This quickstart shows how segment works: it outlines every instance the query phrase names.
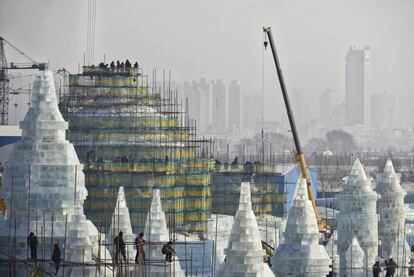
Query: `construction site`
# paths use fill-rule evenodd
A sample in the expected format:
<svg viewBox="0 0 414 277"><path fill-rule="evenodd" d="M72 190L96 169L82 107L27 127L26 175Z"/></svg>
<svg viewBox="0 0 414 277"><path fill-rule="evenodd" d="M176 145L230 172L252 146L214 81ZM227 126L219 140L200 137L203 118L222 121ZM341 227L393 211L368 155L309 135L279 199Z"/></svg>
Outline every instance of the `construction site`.
<svg viewBox="0 0 414 277"><path fill-rule="evenodd" d="M89 0L87 47L83 64L78 63L78 73L71 73L62 66L55 70L48 62L38 62L0 35L0 192L0 276L147 277L237 277L414 276L414 205L405 202L407 192L402 184L400 173L393 157L386 157L375 177L371 177L372 159L348 153L334 166L333 153L324 153L324 164L307 164L311 156L304 151L283 75L271 27L262 27L263 65L266 56L275 67L278 95L284 105L292 141L287 160L283 144L283 162L275 158L271 145L265 154L263 122L261 131L262 145L255 157L229 158L229 145L225 155L217 150L217 137L199 135L196 121L189 112L189 99L180 98L170 71L153 69L148 71L136 61L104 60L97 65L93 65L96 0ZM19 131L3 137L3 132L10 131L10 97L14 94L24 94L25 89L12 87L10 70L29 72L28 111L15 127ZM10 62L7 58L11 49L28 63ZM212 118L226 117L218 112Z"/></svg>

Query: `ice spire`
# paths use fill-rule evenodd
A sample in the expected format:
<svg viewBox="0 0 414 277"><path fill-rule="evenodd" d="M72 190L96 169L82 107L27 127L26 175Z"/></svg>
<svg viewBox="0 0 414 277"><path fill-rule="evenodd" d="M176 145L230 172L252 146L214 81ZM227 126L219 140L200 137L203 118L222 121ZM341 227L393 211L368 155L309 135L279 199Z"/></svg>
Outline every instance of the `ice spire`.
<svg viewBox="0 0 414 277"><path fill-rule="evenodd" d="M10 221L13 222L13 232L16 237L14 253L18 259L27 259L27 235L33 231L39 240L39 244L44 246L41 257L39 251L37 256L46 259L52 255L53 244L57 243L62 253L64 249L65 233L67 233L68 245L70 239L70 247L65 251L68 255L66 259L74 260L84 256L86 261L90 261L93 242L90 238L96 235L91 232L90 226L83 213L83 203L87 196L84 179L83 167L78 158L73 145L65 137L68 126L59 111L52 71L38 71L34 81L30 106L24 120L19 123L22 130L22 139L15 144L6 165L3 177L2 194L5 198L8 208L8 217L4 220L0 220L0 241L4 242L10 238L7 232ZM26 267L17 267L17 276L27 275ZM9 253L7 249L8 244L0 243L0 253ZM0 266L0 276L5 275L4 268Z"/></svg>
<svg viewBox="0 0 414 277"><path fill-rule="evenodd" d="M83 263L92 263L92 254L93 246L89 236L89 228L88 223L85 216L80 208L77 208L72 216L68 229L67 239L65 253L65 260L70 262L82 264ZM65 271L68 276L95 276L95 267L85 266L80 266L72 268L64 268Z"/></svg>
<svg viewBox="0 0 414 277"><path fill-rule="evenodd" d="M326 276L329 272L330 259L324 247L319 244L319 231L315 215L312 204L308 197L306 179L300 178L297 183L295 195L292 204L288 217L284 235L285 239L283 244L278 247L272 260L274 265L273 269L276 276L302 276L306 277L315 276Z"/></svg>
<svg viewBox="0 0 414 277"><path fill-rule="evenodd" d="M366 274L364 268L364 252L358 242L357 238L353 237L352 241L348 248L346 252L346 266L348 270L349 274L349 276L358 277L364 277Z"/></svg>
<svg viewBox="0 0 414 277"><path fill-rule="evenodd" d="M263 258L265 256L265 252L262 247L260 234L255 216L251 206L251 202L250 183L244 181L241 185L240 193L239 208L236 213L234 220L229 241L228 246L225 250L226 258L226 262L219 271L217 275L219 277L232 277L255 276L270 277L274 276L268 265L264 263Z"/></svg>
<svg viewBox="0 0 414 277"><path fill-rule="evenodd" d="M112 241L108 242L111 244L114 242L115 235L116 237L121 230L123 233L124 240L127 245L127 259L129 260L135 258L135 248L134 244L135 236L132 231L129 210L126 203L126 200L123 185L119 188L117 200L112 218L110 227L107 239Z"/></svg>
<svg viewBox="0 0 414 277"><path fill-rule="evenodd" d="M151 241L150 245L146 247L146 259L152 260L158 262L165 261L165 256L161 253L162 246L170 240L166 221L165 214L162 209L160 194L160 190L156 189L153 192L153 197L146 221L144 236L145 239ZM159 277L164 277L167 272L169 276L184 277L184 273L181 269L178 259L178 255L173 257L173 262L165 262L165 266L154 266L146 265L146 269L150 274L150 276Z"/></svg>
<svg viewBox="0 0 414 277"><path fill-rule="evenodd" d="M377 184L375 190L379 195L380 199L377 204L377 211L380 215L380 219L378 229L378 235L381 242L380 251L382 257L387 258L392 255L392 248L400 236L403 237L405 222L404 198L407 193L401 188L400 181L400 176L395 171L391 160L388 160L385 165L384 172L377 175Z"/></svg>
<svg viewBox="0 0 414 277"><path fill-rule="evenodd" d="M378 216L376 213L376 203L378 196L372 189L371 184L371 179L367 177L360 161L357 158L348 178L344 178L346 182L343 191L338 194L336 198L338 202L340 211L337 216L338 250L340 257L340 267L341 269L340 276L347 276L346 259L346 252L354 236L356 236L360 245L366 256L364 263L364 268L371 268L377 258L378 246Z"/></svg>

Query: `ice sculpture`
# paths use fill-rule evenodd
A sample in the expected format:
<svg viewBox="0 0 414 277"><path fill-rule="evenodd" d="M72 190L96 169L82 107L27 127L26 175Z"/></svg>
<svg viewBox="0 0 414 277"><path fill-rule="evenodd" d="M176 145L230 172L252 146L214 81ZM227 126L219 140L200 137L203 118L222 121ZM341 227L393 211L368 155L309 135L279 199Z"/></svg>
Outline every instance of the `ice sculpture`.
<svg viewBox="0 0 414 277"><path fill-rule="evenodd" d="M253 276L270 277L274 276L268 265L264 262L265 252L262 248L261 240L256 218L251 206L251 202L250 183L244 181L241 185L239 207L235 216L228 245L225 250L226 260L224 264L220 269L217 274L218 277L234 277Z"/></svg>
<svg viewBox="0 0 414 277"><path fill-rule="evenodd" d="M144 236L145 239L150 241L151 243L145 247L145 251L146 259L150 261L150 263L146 265L146 270L151 277L165 277L167 272L169 276L184 277L184 273L182 270L177 256L174 256L172 262L165 262L165 256L161 253L162 246L170 240L165 215L162 209L160 194L160 190L157 189L153 191L153 197L146 221ZM140 266L138 270L142 270Z"/></svg>
<svg viewBox="0 0 414 277"><path fill-rule="evenodd" d="M340 257L340 267L341 269L340 276L347 276L346 263L346 252L354 236L358 239L358 241L366 256L365 261L364 268L372 269L372 265L374 264L377 257L378 247L378 216L376 213L376 204L378 196L372 189L371 184L371 180L366 175L359 159L356 159L349 177L345 178L346 183L343 191L338 194L336 198L338 202L340 210L337 216L338 250Z"/></svg>
<svg viewBox="0 0 414 277"><path fill-rule="evenodd" d="M364 252L360 246L356 237L353 237L352 241L348 248L346 252L346 265L347 271L349 276L358 277L365 277L366 275L364 265L365 264L364 259Z"/></svg>
<svg viewBox="0 0 414 277"><path fill-rule="evenodd" d="M398 238L395 241L391 249L391 253L387 259L391 257L396 262L398 266L395 273L396 276L409 276L409 272L411 257L411 252L409 244L407 242L404 237L404 234L400 234Z"/></svg>
<svg viewBox="0 0 414 277"><path fill-rule="evenodd" d="M378 228L378 237L381 242L380 249L380 253L383 258L389 258L392 254L392 248L398 238L404 234L405 218L404 198L407 193L401 188L400 181L400 176L395 171L391 160L388 160L385 165L384 172L378 175L375 191L379 194L380 198L377 204L377 210L380 217Z"/></svg>
<svg viewBox="0 0 414 277"><path fill-rule="evenodd" d="M66 140L65 135L68 124L63 118L58 107L52 71L40 71L35 78L32 93L30 107L24 119L20 124L22 131L22 139L15 144L6 165L3 177L2 194L6 201L8 210L6 219L0 219L0 260L7 253L14 255L19 259L27 259L27 237L30 232L34 232L38 236L39 244L45 247L43 252L38 249L38 258L47 259L51 257L52 244L58 244L61 250L62 256L65 249L69 250L67 260L79 259L75 254L77 250L67 243L65 245L65 233L72 234L71 240L86 251L86 256L88 260L90 248L91 238L97 235L90 232L91 228L83 228L89 224L83 214L83 203L87 195L84 180L83 168L79 161L73 145ZM22 263L22 267L17 266L17 276L27 276L26 267ZM7 268L0 266L0 276L7 275ZM16 240L13 247L9 247L9 241ZM82 227L78 226L73 221L82 223Z"/></svg>
<svg viewBox="0 0 414 277"><path fill-rule="evenodd" d="M80 208L76 208L75 212L72 216L68 229L67 241L65 251L65 260L71 262L81 264L91 264L92 260L92 254L93 246L91 240L89 236L89 227L85 216ZM95 276L95 267L86 266L82 265L83 266L71 267L65 267L66 275L73 276L83 276L84 273L86 277L87 276Z"/></svg>
<svg viewBox="0 0 414 277"><path fill-rule="evenodd" d="M306 179L300 178L297 183L295 195L290 209L284 234L284 242L277 249L275 254L272 258L273 266L273 270L276 275L281 277L286 276L292 276L315 277L326 276L329 272L330 259L324 247L318 243L319 239L319 231L315 215L312 204L308 197Z"/></svg>
<svg viewBox="0 0 414 277"><path fill-rule="evenodd" d="M109 244L113 246L114 239L118 234L121 230L123 233L123 237L126 244L126 250L127 260L134 260L136 252L134 243L135 239L135 235L133 234L131 224L129 210L126 203L126 200L123 185L119 189L117 200L114 210L109 231L107 238ZM115 249L112 249L112 253L114 253Z"/></svg>

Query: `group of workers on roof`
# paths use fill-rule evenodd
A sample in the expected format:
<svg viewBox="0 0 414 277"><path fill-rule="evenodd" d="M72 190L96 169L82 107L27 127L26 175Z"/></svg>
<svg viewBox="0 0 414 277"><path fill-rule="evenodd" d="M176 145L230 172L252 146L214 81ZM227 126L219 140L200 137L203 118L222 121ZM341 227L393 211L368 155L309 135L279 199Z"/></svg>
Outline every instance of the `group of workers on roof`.
<svg viewBox="0 0 414 277"><path fill-rule="evenodd" d="M103 62L99 63L99 68L108 68L108 66L112 69L118 68L116 69L123 68L138 68L139 66L138 62L135 62L133 66L132 65L128 59L127 58L125 62L121 62L118 60L116 61L116 65L114 61L113 60L110 64L106 64ZM94 67L94 65L91 66Z"/></svg>

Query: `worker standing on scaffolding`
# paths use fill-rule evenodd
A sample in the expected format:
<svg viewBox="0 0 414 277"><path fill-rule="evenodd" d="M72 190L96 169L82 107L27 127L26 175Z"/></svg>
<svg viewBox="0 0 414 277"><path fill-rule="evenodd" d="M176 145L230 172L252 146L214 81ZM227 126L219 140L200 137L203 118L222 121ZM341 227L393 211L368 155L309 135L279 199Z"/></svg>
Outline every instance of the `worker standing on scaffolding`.
<svg viewBox="0 0 414 277"><path fill-rule="evenodd" d="M32 260L36 260L37 258L37 248L38 242L37 238L33 232L30 232L30 233L27 239L27 243L30 248L31 258Z"/></svg>
<svg viewBox="0 0 414 277"><path fill-rule="evenodd" d="M116 250L115 255L115 262L117 265L118 261L119 253L120 252L126 264L126 245L123 239L123 233L121 230L118 235L114 238L115 250ZM121 264L122 262L122 257L121 259Z"/></svg>
<svg viewBox="0 0 414 277"><path fill-rule="evenodd" d="M145 257L144 246L147 241L145 240L144 239L144 234L141 232L135 240L136 249L137 249L135 260L135 263L139 264L139 260L145 261Z"/></svg>
<svg viewBox="0 0 414 277"><path fill-rule="evenodd" d="M55 267L55 275L57 275L60 265L61 258L60 257L60 250L58 244L54 244L54 247L51 259L52 259L53 262Z"/></svg>

